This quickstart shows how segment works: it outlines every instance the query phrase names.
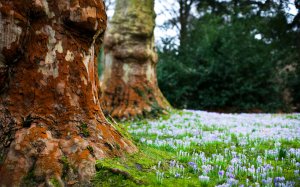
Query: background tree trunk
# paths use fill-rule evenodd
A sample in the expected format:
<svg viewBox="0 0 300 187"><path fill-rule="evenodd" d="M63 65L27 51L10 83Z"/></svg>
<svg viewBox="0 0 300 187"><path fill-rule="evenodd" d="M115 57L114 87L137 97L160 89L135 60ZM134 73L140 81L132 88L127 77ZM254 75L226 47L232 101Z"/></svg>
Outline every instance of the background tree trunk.
<svg viewBox="0 0 300 187"><path fill-rule="evenodd" d="M193 3L194 5L195 0L178 0L179 8L179 22L180 26L179 35L179 39L180 43L179 48L180 48L179 52L186 50L188 34L188 29L192 8Z"/></svg>
<svg viewBox="0 0 300 187"><path fill-rule="evenodd" d="M164 111L170 106L162 94L158 87L156 75L157 54L155 50L154 41L155 14L154 9L154 0L143 0L145 1L130 0L126 1L122 0L117 0L116 5L115 12L111 22L109 30L105 38L105 60L104 71L102 79L103 83L102 87L103 95L102 104L103 110L112 116L120 119L140 116L155 115Z"/></svg>
<svg viewBox="0 0 300 187"><path fill-rule="evenodd" d="M39 0L10 1L0 0L0 85L1 90L0 101L0 186L20 186L52 185L59 183L63 186L68 184L89 185L91 177L95 174L95 160L106 157L122 155L123 153L136 151L135 146L125 138L111 125L107 123L99 106L99 89L95 51L98 51L106 25L106 17L103 1L71 1L59 0L55 1Z"/></svg>

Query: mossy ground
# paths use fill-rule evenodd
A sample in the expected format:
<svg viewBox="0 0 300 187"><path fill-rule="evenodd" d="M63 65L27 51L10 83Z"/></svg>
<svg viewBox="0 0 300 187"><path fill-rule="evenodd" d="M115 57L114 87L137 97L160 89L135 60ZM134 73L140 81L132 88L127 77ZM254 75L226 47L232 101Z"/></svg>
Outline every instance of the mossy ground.
<svg viewBox="0 0 300 187"><path fill-rule="evenodd" d="M139 145L139 152L133 155L128 155L127 157L123 158L106 159L99 161L96 166L97 170L97 174L93 182L97 186L162 186L199 186L199 179L191 176L188 180L180 178L176 178L171 176L167 174L170 168L169 167L168 161L174 160L176 157L176 153L168 151L142 145ZM161 171L165 171L166 174L161 182L158 178L156 174L158 166ZM159 166L158 163L163 163Z"/></svg>
<svg viewBox="0 0 300 187"><path fill-rule="evenodd" d="M194 175L194 171L190 168L185 174L185 178L177 178L169 173L170 171L169 162L176 159L187 168L188 166L189 157L184 157L178 158L175 152L169 149L163 149L141 145L140 143L139 147L140 151L133 155L129 155L123 158L106 159L98 161L96 166L97 170L97 174L93 181L94 185L99 187L104 186L162 186L170 187L179 186L183 187L202 186L214 186L219 185L226 181L225 179L219 179L218 174L214 174L215 177L207 184L201 184L197 175ZM295 178L293 170L294 168L288 162L282 161L278 163L271 161L272 163L285 168L284 172L288 179L299 181L295 184L300 186L299 179ZM226 146L222 146L215 144L211 144L201 149L209 154L215 151L216 147L221 148L226 148ZM157 177L156 171L157 171L159 162L161 163L159 170L165 173L163 180L161 182ZM248 154L254 158L251 164L255 164L256 155L250 153ZM262 153L268 145L262 145L259 149ZM241 175L239 179L243 180L248 179ZM300 148L299 142L292 142L298 146ZM223 166L227 165L225 162Z"/></svg>
<svg viewBox="0 0 300 187"><path fill-rule="evenodd" d="M262 157L264 163L274 166L274 171L268 174L273 180L277 177L284 176L286 181L293 181L295 186L300 186L300 176L295 174L295 171L300 170L294 164L300 162L300 158L287 152L292 149L300 149L300 143L299 138L291 140L286 139L272 140L252 140L246 137L232 133L223 133L231 140L227 143L217 141L207 142L200 145L194 142L190 142L190 145L186 147L174 147L167 145L156 145L140 140L143 138L154 141L158 139L167 141L170 135L157 135L144 132L132 133L131 137L135 142L139 149L138 153L126 156L122 158L105 159L97 161L97 174L92 182L96 186L171 186L190 187L195 186L214 186L223 184L227 182L226 177L220 177L218 171L223 170L226 172L232 163L233 154L224 152L228 151L238 155L244 155L246 163L243 165L248 168L252 165L257 168L263 165L258 158ZM258 184L262 186L268 186L264 185L260 176L256 179L247 172L240 171L235 174L235 179L239 181L238 186L242 184L246 186L254 186ZM140 126L146 128L150 125L147 120L142 120L138 121L124 123L119 125L124 131L134 123L136 127ZM209 182L199 181L199 176L204 175L204 169L199 166L210 165L218 169L212 169L208 175L210 177ZM200 119L198 125L204 132L221 131L225 130L216 126L209 127L202 124ZM270 155L266 156L266 150L274 150L275 144L280 142L277 155ZM209 161L203 162L203 160L194 160L194 153L203 153ZM170 113L182 116L183 120L189 120L184 114L188 114L188 112L176 111ZM187 133L176 136L176 138L183 141L185 137L193 137L192 134ZM298 115L290 115L286 116L287 119L298 119ZM169 119L170 115L165 115L160 118L161 122ZM200 167L195 170L191 165L192 160ZM224 156L223 160L216 160L214 155ZM157 130L162 130L169 125L161 123L162 125ZM241 138L248 140L246 145L241 144ZM171 166L175 160L178 167ZM282 171L275 169L280 167ZM274 186L274 182L273 183L269 186ZM270 124L270 128L274 125Z"/></svg>

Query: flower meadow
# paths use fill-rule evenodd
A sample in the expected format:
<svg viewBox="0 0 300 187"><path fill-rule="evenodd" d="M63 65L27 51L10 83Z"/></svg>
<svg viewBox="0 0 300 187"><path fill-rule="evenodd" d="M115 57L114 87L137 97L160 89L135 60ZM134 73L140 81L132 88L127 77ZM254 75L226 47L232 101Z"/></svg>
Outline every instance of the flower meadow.
<svg viewBox="0 0 300 187"><path fill-rule="evenodd" d="M122 167L130 175L137 178L135 184L149 186L213 186L224 187L235 186L240 187L245 186L287 187L300 186L300 114L224 114L200 111L183 110L185 111L173 111L171 115L154 120L144 120L126 124L129 132L140 148L143 155L137 155L136 159L132 159L133 167L136 172L130 169L130 164L126 163L128 160L123 161L118 160L117 163L127 167ZM149 163L142 158L149 156ZM138 163L141 169L135 167Z"/></svg>

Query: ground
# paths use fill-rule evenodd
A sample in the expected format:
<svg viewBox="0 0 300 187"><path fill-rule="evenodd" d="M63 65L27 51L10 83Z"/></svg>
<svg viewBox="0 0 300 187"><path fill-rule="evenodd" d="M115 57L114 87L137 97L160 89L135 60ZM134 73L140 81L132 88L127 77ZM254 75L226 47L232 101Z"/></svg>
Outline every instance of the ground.
<svg viewBox="0 0 300 187"><path fill-rule="evenodd" d="M115 125L128 130L133 140L138 144L140 151L133 155L129 155L125 158L106 159L98 161L97 168L98 173L94 180L95 186L212 186L300 186L300 114L224 114L185 110L183 111L172 111L169 116L164 116L159 119L138 121Z"/></svg>

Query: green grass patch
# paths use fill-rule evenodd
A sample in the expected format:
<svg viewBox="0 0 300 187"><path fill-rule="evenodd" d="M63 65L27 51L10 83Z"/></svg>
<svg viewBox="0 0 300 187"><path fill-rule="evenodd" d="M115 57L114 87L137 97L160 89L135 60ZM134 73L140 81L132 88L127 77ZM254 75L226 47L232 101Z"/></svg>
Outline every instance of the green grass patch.
<svg viewBox="0 0 300 187"><path fill-rule="evenodd" d="M269 165L274 169L265 177L270 177L274 180L275 177L285 177L285 181L291 181L295 182L295 186L300 186L300 176L295 175L295 171L300 170L295 165L296 162L300 162L299 156L291 154L290 149L300 149L300 143L299 139L276 139L261 137L251 136L252 134L259 133L262 125L266 128L293 128L292 124L267 124L254 123L247 135L239 132L232 133L227 126L209 125L204 124L201 120L201 116L195 115L191 112L172 110L170 115L165 115L153 121L143 120L137 120L116 125L133 140L138 144L139 152L122 158L103 159L97 162L97 174L92 182L96 186L164 186L168 187L179 186L185 187L202 186L206 186L210 187L226 183L229 176L219 176L220 171L227 173L234 164L236 159L245 170L239 169L234 174L234 178L238 180L238 184L232 186L239 186L243 184L246 186L257 186L256 182L258 181L260 186L265 186L260 175L254 175L249 172L253 165L256 169L264 167L265 165ZM183 141L191 141L185 146L180 146ZM293 117L285 116L281 118L295 119L295 115L290 115ZM132 132L131 137L127 132L128 128ZM208 182L204 180L205 176L209 176ZM171 140L178 140L179 144L175 141L169 144ZM202 141L194 141L193 137ZM188 117L193 117L192 122ZM209 135L214 135L210 140ZM155 141L161 142L155 145ZM162 132L169 132L163 135ZM174 131L169 131L172 127ZM239 127L234 125L233 128ZM137 129L141 131L133 131ZM177 120L178 117L182 119Z"/></svg>

